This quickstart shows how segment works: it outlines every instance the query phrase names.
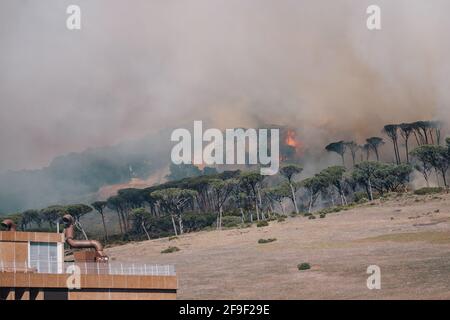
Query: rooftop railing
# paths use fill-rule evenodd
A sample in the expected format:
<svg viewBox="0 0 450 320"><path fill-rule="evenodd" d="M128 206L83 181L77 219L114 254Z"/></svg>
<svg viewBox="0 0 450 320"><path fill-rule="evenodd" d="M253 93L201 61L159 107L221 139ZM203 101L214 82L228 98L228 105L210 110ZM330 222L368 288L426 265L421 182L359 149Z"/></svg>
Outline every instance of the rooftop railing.
<svg viewBox="0 0 450 320"><path fill-rule="evenodd" d="M62 262L46 260L32 260L28 262L17 262L19 261L8 262L0 260L0 272L42 273L51 274L61 274L78 272L82 274L123 275L159 276L172 276L176 274L174 265L158 265L141 263L119 262L114 261L106 263L98 262Z"/></svg>

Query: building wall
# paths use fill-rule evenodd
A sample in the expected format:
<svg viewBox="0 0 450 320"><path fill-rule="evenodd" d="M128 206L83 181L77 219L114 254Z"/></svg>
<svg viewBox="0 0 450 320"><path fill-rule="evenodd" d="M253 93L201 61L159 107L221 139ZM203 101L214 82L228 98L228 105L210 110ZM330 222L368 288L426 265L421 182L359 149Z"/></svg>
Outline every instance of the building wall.
<svg viewBox="0 0 450 320"><path fill-rule="evenodd" d="M72 275L66 274L45 274L18 272L0 272L0 299L29 299L33 300L48 299L62 299L62 293L65 292L65 299L74 300L147 300L176 299L177 285L177 280L176 276L153 276L131 275L80 275L80 289L67 290L67 280Z"/></svg>
<svg viewBox="0 0 450 320"><path fill-rule="evenodd" d="M21 268L17 266L23 265L23 269L28 264L29 258L29 246L30 242L54 243L58 243L58 258L62 263L63 259L63 251L64 235L60 233L23 232L0 231L0 264L9 265L14 264L19 271Z"/></svg>
<svg viewBox="0 0 450 320"><path fill-rule="evenodd" d="M0 300L32 300L55 299L84 300L137 300L176 299L177 285L177 276L114 275L110 274L80 274L80 289L68 290L67 280L72 276L59 270L57 273L37 273L35 269L28 268L29 258L29 247L31 242L58 243L58 260L63 260L63 251L64 235L56 233L12 232L1 232L0 233L0 262L4 265L0 267Z"/></svg>
<svg viewBox="0 0 450 320"><path fill-rule="evenodd" d="M0 241L0 261L9 264L15 262L17 266L23 265L24 269L27 264L28 260L28 242L12 242Z"/></svg>
<svg viewBox="0 0 450 320"><path fill-rule="evenodd" d="M10 231L0 231L0 241L17 242L26 242L31 241L40 242L61 243L65 242L63 233L57 233L35 232L24 232L18 231L14 232Z"/></svg>
<svg viewBox="0 0 450 320"><path fill-rule="evenodd" d="M120 290L108 289L89 289L73 290L49 288L0 288L0 301L3 300L176 300L176 291L174 290L159 291L145 290L132 290L124 289Z"/></svg>
<svg viewBox="0 0 450 320"><path fill-rule="evenodd" d="M69 300L176 300L176 291L171 291L159 292L157 291L153 292L145 290L117 290L112 289L108 290L91 290L69 291Z"/></svg>

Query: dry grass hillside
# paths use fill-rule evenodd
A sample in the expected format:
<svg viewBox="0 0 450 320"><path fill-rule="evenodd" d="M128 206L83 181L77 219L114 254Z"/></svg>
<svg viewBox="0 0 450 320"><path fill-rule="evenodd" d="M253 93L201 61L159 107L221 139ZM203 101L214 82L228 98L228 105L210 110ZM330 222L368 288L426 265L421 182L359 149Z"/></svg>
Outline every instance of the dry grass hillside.
<svg viewBox="0 0 450 320"><path fill-rule="evenodd" d="M329 214L323 219L310 220L304 217L287 218L284 222L270 222L269 227L202 232L183 235L174 241L168 238L129 244L108 249L109 256L118 261L137 261L162 264L168 263L176 265L179 282L179 299L384 299L408 298L413 299L450 299L450 194L440 194L427 196L405 195L385 201L377 201L345 211ZM381 268L381 290L368 290L366 284L368 266L376 264ZM303 262L311 263L311 270L299 271L297 265ZM165 254L160 252L170 246L177 246L181 251ZM260 238L277 238L273 243L257 244Z"/></svg>

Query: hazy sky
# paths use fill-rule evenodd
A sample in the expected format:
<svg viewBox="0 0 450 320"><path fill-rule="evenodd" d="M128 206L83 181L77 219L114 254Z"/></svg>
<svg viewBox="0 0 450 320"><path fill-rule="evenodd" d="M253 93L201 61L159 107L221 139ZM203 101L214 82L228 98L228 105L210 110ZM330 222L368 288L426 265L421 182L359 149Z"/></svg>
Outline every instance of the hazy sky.
<svg viewBox="0 0 450 320"><path fill-rule="evenodd" d="M138 138L159 129L196 120L208 120L216 126L228 127L266 123L287 124L298 128L304 141L320 145L335 137L342 139L380 134L381 127L388 122L403 122L437 117L445 121L449 120L450 92L449 88L450 62L450 2L446 0L217 0L132 0L49 1L1 0L0 5L0 170L44 167L54 156L91 147L113 144L123 140ZM374 2L382 7L382 31L371 32L366 29L366 7ZM66 30L66 6L77 3L82 9L82 31Z"/></svg>

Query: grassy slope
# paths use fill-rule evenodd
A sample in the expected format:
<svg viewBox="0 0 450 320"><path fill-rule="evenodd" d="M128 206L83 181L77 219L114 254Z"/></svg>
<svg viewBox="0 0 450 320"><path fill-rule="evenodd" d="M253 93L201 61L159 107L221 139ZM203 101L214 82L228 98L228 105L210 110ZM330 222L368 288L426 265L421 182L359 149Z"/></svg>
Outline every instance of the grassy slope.
<svg viewBox="0 0 450 320"><path fill-rule="evenodd" d="M324 219L289 218L284 222L271 222L269 227L202 232L184 235L175 240L161 239L129 244L108 249L108 253L118 261L137 261L151 263L172 263L176 265L179 278L179 298L193 299L202 298L209 299L232 298L255 299L367 298L373 299L408 298L450 298L450 195L434 196L404 196L384 202L363 205L348 211L330 214ZM366 286L366 268L373 264L380 266L382 275L382 290L368 290ZM162 255L160 251L170 246L178 246L180 251ZM309 261L312 270L298 271L297 264ZM260 238L278 238L275 242L264 244L257 243Z"/></svg>

